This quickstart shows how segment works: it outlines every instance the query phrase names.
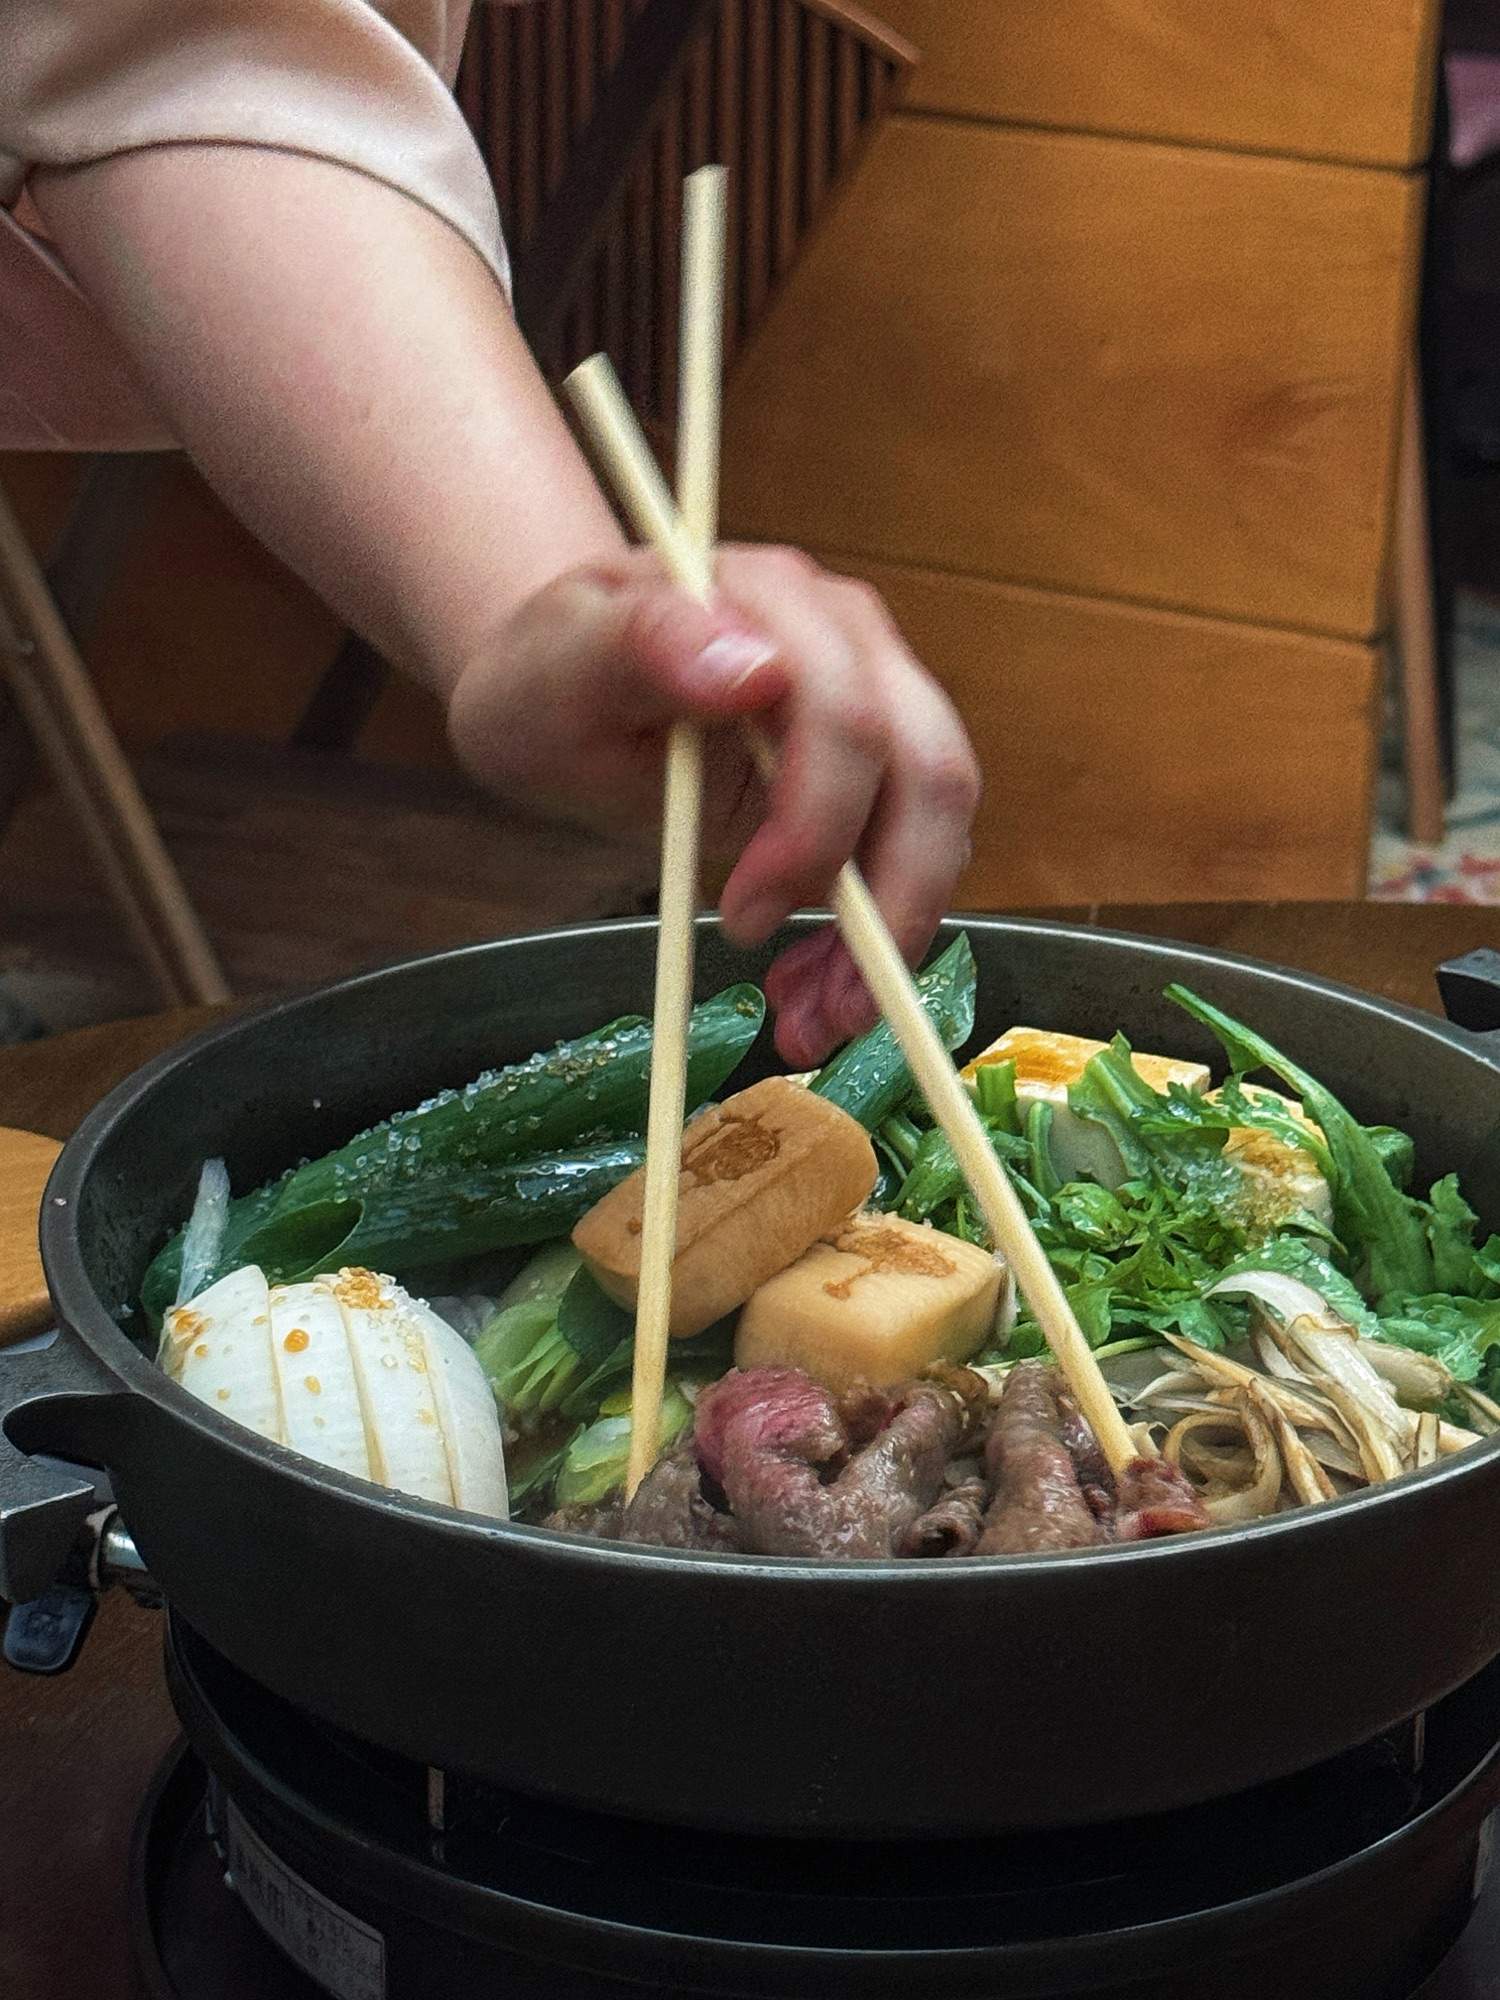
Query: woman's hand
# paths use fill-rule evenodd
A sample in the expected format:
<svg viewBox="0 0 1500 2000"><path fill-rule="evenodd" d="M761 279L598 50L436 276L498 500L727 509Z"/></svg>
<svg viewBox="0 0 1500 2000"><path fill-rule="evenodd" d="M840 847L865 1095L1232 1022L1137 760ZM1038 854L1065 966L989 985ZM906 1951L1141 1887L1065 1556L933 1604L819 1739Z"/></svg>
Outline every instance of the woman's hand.
<svg viewBox="0 0 1500 2000"><path fill-rule="evenodd" d="M969 828L981 789L977 765L953 706L908 651L876 593L786 549L726 547L718 555L719 603L708 612L671 585L655 558L643 552L568 572L530 597L451 688L450 733L460 758L477 779L532 810L583 824L612 837L655 844L659 824L664 737L671 721L691 716L707 728L704 846L708 860L734 863L720 900L726 926L739 943L759 943L799 905L825 902L841 865L856 856L905 956L914 963L930 941L969 854ZM824 932L785 953L767 980L782 1057L807 1067L874 1019L874 1005L836 936ZM777 745L780 766L768 797L757 778L738 723L753 715Z"/></svg>

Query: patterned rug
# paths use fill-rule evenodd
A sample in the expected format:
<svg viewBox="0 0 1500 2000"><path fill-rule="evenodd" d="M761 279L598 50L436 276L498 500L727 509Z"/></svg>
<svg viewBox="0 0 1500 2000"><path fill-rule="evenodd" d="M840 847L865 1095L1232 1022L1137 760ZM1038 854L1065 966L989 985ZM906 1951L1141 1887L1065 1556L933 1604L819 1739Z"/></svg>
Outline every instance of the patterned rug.
<svg viewBox="0 0 1500 2000"><path fill-rule="evenodd" d="M1460 597L1455 652L1457 703L1457 791L1448 808L1446 838L1436 847L1413 844L1402 833L1402 791L1399 778L1388 774L1382 777L1379 813L1373 840L1369 892L1373 899L1417 902L1500 903L1500 605L1468 594Z"/></svg>

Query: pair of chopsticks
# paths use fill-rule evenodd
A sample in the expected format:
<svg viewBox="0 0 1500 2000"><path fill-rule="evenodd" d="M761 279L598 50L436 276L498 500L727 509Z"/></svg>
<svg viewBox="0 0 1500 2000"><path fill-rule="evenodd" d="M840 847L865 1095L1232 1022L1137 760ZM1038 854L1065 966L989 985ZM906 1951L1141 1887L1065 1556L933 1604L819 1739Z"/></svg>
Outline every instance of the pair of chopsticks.
<svg viewBox="0 0 1500 2000"><path fill-rule="evenodd" d="M565 385L624 509L680 586L706 604L713 598L719 455L726 171L708 166L685 183L681 375L675 504L607 357L596 354L569 376ZM632 1442L626 1493L631 1495L657 1459L668 1346L692 980L702 781L701 730L693 723L677 723L670 732L667 753L655 1009L632 1396ZM897 1040L933 1115L952 1146L998 1251L1004 1256L1112 1470L1119 1474L1139 1454L1075 1315L861 875L852 861L841 870L831 899L845 944ZM763 767L769 753L756 745Z"/></svg>

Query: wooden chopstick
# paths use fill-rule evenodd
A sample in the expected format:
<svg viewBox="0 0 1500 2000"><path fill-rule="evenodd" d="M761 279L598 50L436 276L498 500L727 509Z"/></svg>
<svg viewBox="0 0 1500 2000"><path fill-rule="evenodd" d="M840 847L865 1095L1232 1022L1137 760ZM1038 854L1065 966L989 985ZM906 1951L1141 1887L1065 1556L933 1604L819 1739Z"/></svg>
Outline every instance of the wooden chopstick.
<svg viewBox="0 0 1500 2000"><path fill-rule="evenodd" d="M722 366L727 225L727 168L708 165L687 178L684 192L680 378L677 453L677 508L688 536L696 544L712 574L712 557L718 534Z"/></svg>
<svg viewBox="0 0 1500 2000"><path fill-rule="evenodd" d="M1002 1252L1110 1466L1117 1475L1140 1454L1066 1296L1009 1177L989 1141L973 1103L920 1000L914 982L861 875L851 863L841 871L831 898L844 939L860 972L897 1039L933 1115L947 1137L979 1205L996 1248Z"/></svg>
<svg viewBox="0 0 1500 2000"><path fill-rule="evenodd" d="M658 1458L671 1311L693 966L702 792L702 736L697 725L681 721L669 731L666 758L655 993L640 1264L632 1378L631 1443L625 1491L630 1498ZM725 216L723 169L708 168L688 178L684 193L682 351L679 415L679 476L685 516L695 522L700 559L689 588L706 604L713 590L712 552L717 526L719 403ZM618 431L621 408L633 429L627 403L607 362L596 356L568 378L566 386L595 444Z"/></svg>

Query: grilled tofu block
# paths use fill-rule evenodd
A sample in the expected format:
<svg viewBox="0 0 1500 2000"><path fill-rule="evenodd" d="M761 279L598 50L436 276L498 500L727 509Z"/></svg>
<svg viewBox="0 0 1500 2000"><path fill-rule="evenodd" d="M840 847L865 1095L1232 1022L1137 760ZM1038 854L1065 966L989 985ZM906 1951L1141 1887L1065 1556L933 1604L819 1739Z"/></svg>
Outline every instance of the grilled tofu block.
<svg viewBox="0 0 1500 2000"><path fill-rule="evenodd" d="M736 1366L784 1365L797 1367L837 1394L862 1381L884 1389L906 1381L936 1361L964 1362L979 1350L989 1336L1010 1277L1004 1263L978 1247L924 1225L886 1214L864 1213L808 1251L754 1292L741 1314L735 1344Z"/></svg>
<svg viewBox="0 0 1500 2000"><path fill-rule="evenodd" d="M875 1185L878 1169L870 1138L854 1118L786 1077L765 1079L695 1117L684 1130L670 1329L674 1338L694 1335L743 1304L757 1288L860 1207ZM603 1290L623 1306L634 1306L639 1280L645 1173L641 1168L600 1200L575 1227L572 1240Z"/></svg>

